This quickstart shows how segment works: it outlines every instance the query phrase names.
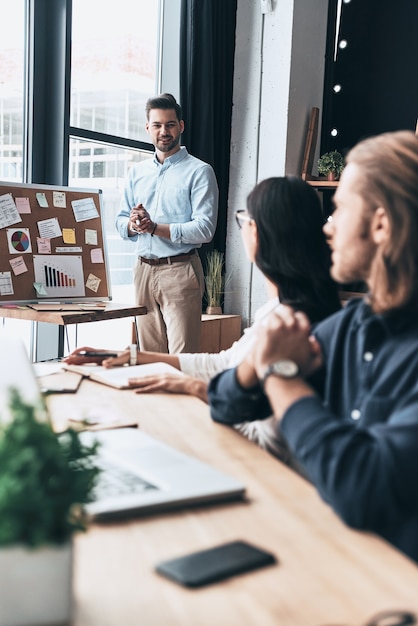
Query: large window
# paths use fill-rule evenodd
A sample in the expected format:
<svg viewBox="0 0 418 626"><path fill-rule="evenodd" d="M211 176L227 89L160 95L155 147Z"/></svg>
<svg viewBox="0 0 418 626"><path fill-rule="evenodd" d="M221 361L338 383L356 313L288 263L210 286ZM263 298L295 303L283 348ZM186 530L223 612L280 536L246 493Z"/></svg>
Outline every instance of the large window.
<svg viewBox="0 0 418 626"><path fill-rule="evenodd" d="M120 0L114 3L105 3L101 0L72 0L72 52L71 75L71 126L135 140L150 142L144 128L144 108L147 98L156 93L158 78L158 60L160 5L159 0Z"/></svg>
<svg viewBox="0 0 418 626"><path fill-rule="evenodd" d="M101 0L72 0L72 17L71 92L69 175L69 186L102 188L103 200L104 230L106 237L113 299L128 302L132 296L132 268L134 264L134 252L116 233L114 223L119 206L124 181L131 164L152 156L153 147L145 130L145 103L148 98L158 92L160 27L161 11L160 0L120 0L115 4L105 3Z"/></svg>
<svg viewBox="0 0 418 626"><path fill-rule="evenodd" d="M25 65L24 61L25 45L25 0L0 0L0 16L7 16L3 23L0 41L0 181L23 182L24 124L24 89Z"/></svg>
<svg viewBox="0 0 418 626"><path fill-rule="evenodd" d="M166 58L170 67L177 54L178 28L172 17L173 8L179 14L180 0L169 0L170 21L165 29L163 8L164 0L121 0L111 3L100 0L0 0L0 14L5 25L0 40L0 180L15 182L30 182L102 189L105 235L109 260L112 297L119 302L129 302L133 295L131 270L134 263L134 257L128 244L120 239L115 230L114 219L119 206L125 178L131 164L152 156L153 148L145 131L145 101L162 89L161 76L169 76L171 81L164 89L177 91L177 72L161 70L163 43L167 35L171 48Z"/></svg>
<svg viewBox="0 0 418 626"><path fill-rule="evenodd" d="M116 301L128 303L133 301L132 274L135 258L133 247L121 239L115 228L115 218L119 209L121 196L125 179L130 166L134 163L152 156L152 152L143 151L120 147L97 142L70 138L70 156L69 187L102 189L102 204L103 226L106 241L107 255L109 264L112 295Z"/></svg>
<svg viewBox="0 0 418 626"><path fill-rule="evenodd" d="M0 180L21 183L24 179L24 152L25 102L25 11L26 5L25 0L0 0L0 16L4 18L2 22L3 26L0 38ZM7 320L0 318L0 327L7 326L8 332L14 332L20 336L29 350L31 338L31 326L29 322L24 323L19 320Z"/></svg>

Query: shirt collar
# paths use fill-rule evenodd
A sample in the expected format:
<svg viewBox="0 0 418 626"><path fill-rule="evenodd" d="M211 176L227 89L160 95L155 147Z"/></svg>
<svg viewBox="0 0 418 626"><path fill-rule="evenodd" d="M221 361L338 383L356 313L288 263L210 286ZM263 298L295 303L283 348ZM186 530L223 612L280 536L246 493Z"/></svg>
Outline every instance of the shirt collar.
<svg viewBox="0 0 418 626"><path fill-rule="evenodd" d="M381 327L384 331L386 335L391 336L395 335L412 325L416 325L417 321L417 316L416 312L404 309L397 309L384 313L374 313L371 308L366 296L359 305L355 318L355 328L365 325L370 325L375 324Z"/></svg>
<svg viewBox="0 0 418 626"><path fill-rule="evenodd" d="M155 151L154 153L154 157L153 159L155 164L159 165L161 167L166 164L175 164L184 159L188 154L188 153L187 149L183 146L179 150L172 155L166 158L163 163L160 163L157 158L156 153Z"/></svg>

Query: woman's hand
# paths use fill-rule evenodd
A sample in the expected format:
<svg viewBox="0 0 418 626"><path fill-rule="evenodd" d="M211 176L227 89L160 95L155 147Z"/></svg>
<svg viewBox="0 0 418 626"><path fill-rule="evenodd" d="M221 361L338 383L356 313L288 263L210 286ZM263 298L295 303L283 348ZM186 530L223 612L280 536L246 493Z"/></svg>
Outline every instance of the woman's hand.
<svg viewBox="0 0 418 626"><path fill-rule="evenodd" d="M62 360L65 362L72 365L82 365L90 363L103 364L106 360L113 361L117 358L109 358L110 353L120 358L120 357L117 351L111 351L102 349L98 349L88 346L83 346L75 350L65 358Z"/></svg>
<svg viewBox="0 0 418 626"><path fill-rule="evenodd" d="M171 374L151 375L138 378L129 378L129 386L136 389L136 393L156 393L160 392L193 395L207 402L207 384L203 381L190 376Z"/></svg>
<svg viewBox="0 0 418 626"><path fill-rule="evenodd" d="M83 346L75 350L62 361L72 365L83 365L91 363L95 363L108 368L122 366L130 363L130 350L125 350L120 352L116 351L111 351L103 349L98 349L87 346Z"/></svg>

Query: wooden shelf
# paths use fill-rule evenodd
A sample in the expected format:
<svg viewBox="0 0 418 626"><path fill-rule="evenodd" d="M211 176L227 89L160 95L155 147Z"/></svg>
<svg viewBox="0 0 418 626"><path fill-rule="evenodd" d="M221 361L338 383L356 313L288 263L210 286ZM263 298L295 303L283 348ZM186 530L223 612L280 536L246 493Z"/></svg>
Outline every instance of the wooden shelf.
<svg viewBox="0 0 418 626"><path fill-rule="evenodd" d="M323 179L325 180L306 180L307 183L316 188L320 190L327 189L334 190L338 187L339 181L330 181Z"/></svg>

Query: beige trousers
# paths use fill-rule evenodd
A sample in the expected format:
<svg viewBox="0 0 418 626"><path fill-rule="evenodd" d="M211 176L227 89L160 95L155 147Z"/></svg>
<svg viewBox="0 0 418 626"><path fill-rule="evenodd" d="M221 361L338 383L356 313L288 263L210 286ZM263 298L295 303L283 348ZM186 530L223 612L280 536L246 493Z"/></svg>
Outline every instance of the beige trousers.
<svg viewBox="0 0 418 626"><path fill-rule="evenodd" d="M200 351L202 300L204 289L204 276L200 258L197 254L190 259L166 265L149 265L138 260L134 270L134 280L136 303L147 306L147 315L137 316L137 323L139 339L139 346L142 350L174 354L181 352L193 353Z"/></svg>

